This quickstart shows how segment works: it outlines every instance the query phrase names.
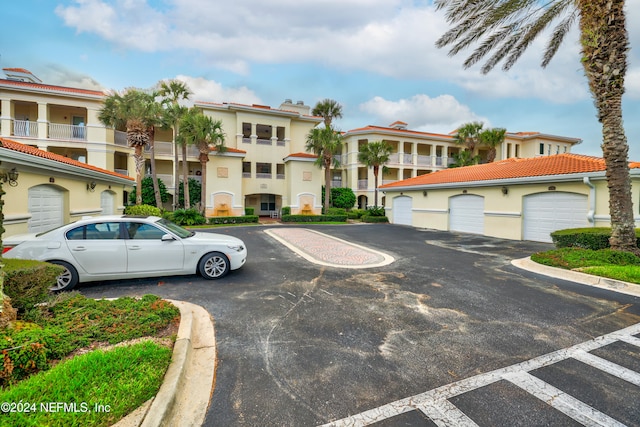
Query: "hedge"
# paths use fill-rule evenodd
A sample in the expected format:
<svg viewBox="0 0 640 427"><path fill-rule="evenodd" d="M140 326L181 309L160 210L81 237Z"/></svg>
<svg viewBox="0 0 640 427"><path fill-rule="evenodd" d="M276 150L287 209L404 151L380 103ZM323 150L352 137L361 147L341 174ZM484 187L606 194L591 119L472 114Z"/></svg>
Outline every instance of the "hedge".
<svg viewBox="0 0 640 427"><path fill-rule="evenodd" d="M253 223L258 223L260 218L256 215L246 215L244 216L222 216L210 217L208 221L210 225L211 224L232 224Z"/></svg>
<svg viewBox="0 0 640 427"><path fill-rule="evenodd" d="M557 230L551 233L551 237L554 244L557 248L569 247L573 247L596 250L605 249L610 248L609 240L611 233L611 228L605 227L594 227L590 228L581 228ZM640 246L640 229L636 229L637 244Z"/></svg>
<svg viewBox="0 0 640 427"><path fill-rule="evenodd" d="M347 222L347 215L282 215L282 222Z"/></svg>
<svg viewBox="0 0 640 427"><path fill-rule="evenodd" d="M7 259L2 259L5 274L4 283L4 291L11 299L11 305L21 313L32 308L37 304L44 302L48 299L50 292L50 288L55 286L58 275L62 274L64 268L60 266L33 260Z"/></svg>
<svg viewBox="0 0 640 427"><path fill-rule="evenodd" d="M385 216L379 216L365 215L361 217L362 222L369 223L388 223L389 221L387 217Z"/></svg>

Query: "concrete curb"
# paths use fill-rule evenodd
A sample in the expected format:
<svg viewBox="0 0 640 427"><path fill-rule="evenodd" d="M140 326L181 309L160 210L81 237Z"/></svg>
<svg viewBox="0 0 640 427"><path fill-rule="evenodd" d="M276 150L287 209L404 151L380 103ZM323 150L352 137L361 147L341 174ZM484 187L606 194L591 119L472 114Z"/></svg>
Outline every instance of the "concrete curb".
<svg viewBox="0 0 640 427"><path fill-rule="evenodd" d="M591 275L577 271L569 270L543 265L532 261L530 257L512 260L511 264L519 268L532 272L560 279L608 290L633 296L640 297L640 285L612 279Z"/></svg>
<svg viewBox="0 0 640 427"><path fill-rule="evenodd" d="M200 426L204 421L214 384L216 355L214 327L210 315L203 307L185 302L168 300L179 308L181 313L181 320L175 344L171 363L165 375L164 380L156 396L113 426L118 427L196 426Z"/></svg>

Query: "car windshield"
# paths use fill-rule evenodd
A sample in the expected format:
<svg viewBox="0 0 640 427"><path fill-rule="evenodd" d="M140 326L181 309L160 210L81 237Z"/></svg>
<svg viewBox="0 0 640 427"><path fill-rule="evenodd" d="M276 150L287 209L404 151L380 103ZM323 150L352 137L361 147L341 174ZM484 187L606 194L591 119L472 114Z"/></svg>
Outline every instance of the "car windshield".
<svg viewBox="0 0 640 427"><path fill-rule="evenodd" d="M181 238L187 238L192 236L196 233L185 229L174 223L163 218L164 219L159 219L156 223L162 226L177 235Z"/></svg>

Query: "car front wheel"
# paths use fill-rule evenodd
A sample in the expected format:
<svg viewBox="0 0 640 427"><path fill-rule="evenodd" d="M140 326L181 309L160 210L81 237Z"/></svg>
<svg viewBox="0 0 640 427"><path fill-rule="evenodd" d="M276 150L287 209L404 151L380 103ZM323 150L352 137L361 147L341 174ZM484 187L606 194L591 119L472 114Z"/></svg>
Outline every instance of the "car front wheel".
<svg viewBox="0 0 640 427"><path fill-rule="evenodd" d="M66 270L57 277L57 283L49 289L55 292L71 290L73 288L77 285L79 281L79 277L77 272L75 268L70 264L64 261L50 261L51 264L53 264L61 266Z"/></svg>
<svg viewBox="0 0 640 427"><path fill-rule="evenodd" d="M206 279L218 279L225 276L230 271L230 263L226 255L218 252L214 252L206 255L201 259L198 265L198 272Z"/></svg>

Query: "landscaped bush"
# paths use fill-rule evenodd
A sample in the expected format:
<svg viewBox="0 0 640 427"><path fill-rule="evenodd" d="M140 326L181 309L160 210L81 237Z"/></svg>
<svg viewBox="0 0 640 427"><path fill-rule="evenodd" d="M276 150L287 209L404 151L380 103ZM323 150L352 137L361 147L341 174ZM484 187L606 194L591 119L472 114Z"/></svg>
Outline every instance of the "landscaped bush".
<svg viewBox="0 0 640 427"><path fill-rule="evenodd" d="M347 218L347 215L282 215L282 222L302 222L300 223L309 222L346 222Z"/></svg>
<svg viewBox="0 0 640 427"><path fill-rule="evenodd" d="M594 227L590 228L581 228L558 230L550 234L553 242L557 248L570 247L575 247L596 250L610 248L609 240L611 233L611 228L601 227ZM636 229L636 235L639 247L640 245L640 229Z"/></svg>
<svg viewBox="0 0 640 427"><path fill-rule="evenodd" d="M152 176L147 176L142 179L141 184L141 190L142 204L153 205L156 203L154 190L153 185L153 180ZM169 195L166 186L163 181L159 178L157 178L158 185L160 196L160 198L163 203L168 201ZM134 186L132 191L129 195L129 203L135 204L136 200L136 186Z"/></svg>
<svg viewBox="0 0 640 427"><path fill-rule="evenodd" d="M372 206L367 208L367 214L365 215L376 217L382 217L386 215L385 208L382 206Z"/></svg>
<svg viewBox="0 0 640 427"><path fill-rule="evenodd" d="M209 224L233 224L254 223L259 223L259 217L255 215L246 215L244 216L224 216L210 217L208 220Z"/></svg>
<svg viewBox="0 0 640 427"><path fill-rule="evenodd" d="M245 214L245 216L253 216L255 212L255 208L251 207L246 207L244 208Z"/></svg>
<svg viewBox="0 0 640 427"><path fill-rule="evenodd" d="M286 207L282 207L281 212L282 215L290 215L291 211L291 207L289 206L284 206Z"/></svg>
<svg viewBox="0 0 640 427"><path fill-rule="evenodd" d="M207 220L202 214L195 209L178 209L173 212L172 221L179 225L186 226L199 225L206 224Z"/></svg>
<svg viewBox="0 0 640 427"><path fill-rule="evenodd" d="M129 215L152 216L162 216L162 210L154 206L141 204L143 205L131 205L126 207L123 214Z"/></svg>
<svg viewBox="0 0 640 427"><path fill-rule="evenodd" d="M356 201L356 197L352 189L348 187L338 187L334 188L331 188L331 205L336 208L350 209L355 205Z"/></svg>
<svg viewBox="0 0 640 427"><path fill-rule="evenodd" d="M35 305L43 302L47 300L50 294L49 289L55 285L57 276L63 272L64 268L60 266L32 260L8 259L3 259L5 276L4 283L4 291L11 299L12 306L20 312L32 309Z"/></svg>
<svg viewBox="0 0 640 427"><path fill-rule="evenodd" d="M381 216L365 215L361 217L361 220L366 223L387 223L389 222L387 217L385 216Z"/></svg>
<svg viewBox="0 0 640 427"><path fill-rule="evenodd" d="M347 215L346 209L342 208L332 207L328 209L329 210L325 213L328 215Z"/></svg>

